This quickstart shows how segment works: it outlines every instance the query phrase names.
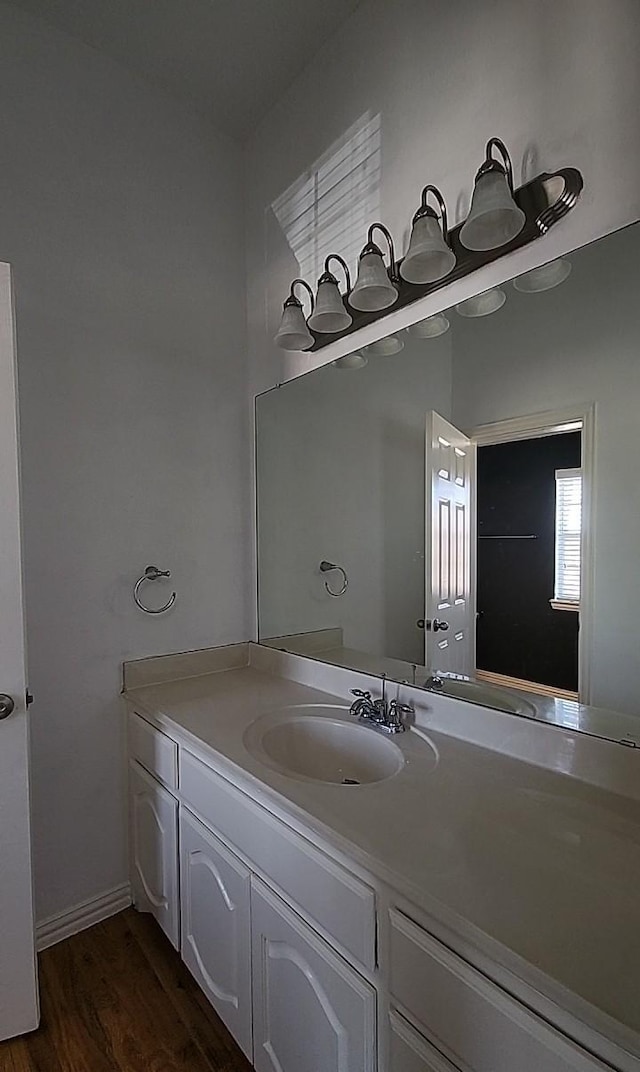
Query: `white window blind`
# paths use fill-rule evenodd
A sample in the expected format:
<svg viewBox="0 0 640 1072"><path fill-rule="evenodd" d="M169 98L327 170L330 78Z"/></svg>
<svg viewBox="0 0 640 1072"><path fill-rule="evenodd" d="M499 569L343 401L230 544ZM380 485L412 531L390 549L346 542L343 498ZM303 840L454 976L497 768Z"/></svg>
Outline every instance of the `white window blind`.
<svg viewBox="0 0 640 1072"><path fill-rule="evenodd" d="M582 493L582 474L580 469L562 469L556 471L555 556L555 583L554 600L563 603L579 603L580 597L581 563Z"/></svg>
<svg viewBox="0 0 640 1072"><path fill-rule="evenodd" d="M273 211L298 262L301 276L313 286L323 269L324 261L328 253L338 253L345 259L353 273L357 263L359 253L366 241L368 225L379 215L381 154L381 134L380 115L365 114L272 204ZM345 289L341 278L340 287Z"/></svg>

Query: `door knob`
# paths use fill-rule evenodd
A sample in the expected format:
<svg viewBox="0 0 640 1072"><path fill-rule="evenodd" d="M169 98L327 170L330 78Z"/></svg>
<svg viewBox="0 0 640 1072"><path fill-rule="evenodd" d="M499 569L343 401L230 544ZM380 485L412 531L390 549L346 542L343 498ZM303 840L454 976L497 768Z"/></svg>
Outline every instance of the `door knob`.
<svg viewBox="0 0 640 1072"><path fill-rule="evenodd" d="M13 712L15 705L13 700L9 695L0 693L0 720L7 718Z"/></svg>
<svg viewBox="0 0 640 1072"><path fill-rule="evenodd" d="M435 632L441 631L445 631L449 629L449 622L435 618L432 620L426 620L426 626L427 630L431 630L431 629Z"/></svg>

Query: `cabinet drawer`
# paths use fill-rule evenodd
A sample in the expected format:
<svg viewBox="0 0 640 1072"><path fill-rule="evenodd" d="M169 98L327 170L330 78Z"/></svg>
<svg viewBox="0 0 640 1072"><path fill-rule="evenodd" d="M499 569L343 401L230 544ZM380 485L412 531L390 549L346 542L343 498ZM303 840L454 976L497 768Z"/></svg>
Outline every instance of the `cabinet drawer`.
<svg viewBox="0 0 640 1072"><path fill-rule="evenodd" d="M582 1072L604 1072L606 1067L526 1008L401 913L391 910L391 975L390 986L392 997L424 1028L426 1035L456 1063L475 1072Z"/></svg>
<svg viewBox="0 0 640 1072"><path fill-rule="evenodd" d="M375 897L374 892L289 828L185 750L180 749L180 780L182 800L234 846L260 872L266 876L313 921L362 964L371 969L375 968Z"/></svg>
<svg viewBox="0 0 640 1072"><path fill-rule="evenodd" d="M167 787L176 790L178 785L178 745L170 738L147 722L135 712L130 712L128 724L130 755Z"/></svg>
<svg viewBox="0 0 640 1072"><path fill-rule="evenodd" d="M458 1070L400 1016L392 1011L390 1018L390 1061L389 1072L458 1072Z"/></svg>

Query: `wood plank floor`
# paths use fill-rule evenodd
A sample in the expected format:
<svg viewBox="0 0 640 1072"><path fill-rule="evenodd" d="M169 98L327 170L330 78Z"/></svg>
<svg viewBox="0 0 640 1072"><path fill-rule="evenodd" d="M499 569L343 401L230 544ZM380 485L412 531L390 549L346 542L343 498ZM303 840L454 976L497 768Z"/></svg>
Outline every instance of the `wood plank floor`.
<svg viewBox="0 0 640 1072"><path fill-rule="evenodd" d="M152 918L129 909L43 952L39 958L42 1017L40 1028L35 1033L0 1044L0 1072L251 1072L251 1067Z"/></svg>

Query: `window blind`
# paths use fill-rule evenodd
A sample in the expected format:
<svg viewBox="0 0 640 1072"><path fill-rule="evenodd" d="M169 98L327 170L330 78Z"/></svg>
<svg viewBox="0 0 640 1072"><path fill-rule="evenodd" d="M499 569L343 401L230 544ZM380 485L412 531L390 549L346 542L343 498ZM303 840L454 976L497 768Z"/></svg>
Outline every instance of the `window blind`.
<svg viewBox="0 0 640 1072"><path fill-rule="evenodd" d="M578 603L580 599L581 565L582 493L582 476L580 468L556 470L555 555L555 586L554 597L557 601Z"/></svg>

